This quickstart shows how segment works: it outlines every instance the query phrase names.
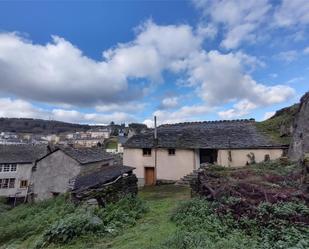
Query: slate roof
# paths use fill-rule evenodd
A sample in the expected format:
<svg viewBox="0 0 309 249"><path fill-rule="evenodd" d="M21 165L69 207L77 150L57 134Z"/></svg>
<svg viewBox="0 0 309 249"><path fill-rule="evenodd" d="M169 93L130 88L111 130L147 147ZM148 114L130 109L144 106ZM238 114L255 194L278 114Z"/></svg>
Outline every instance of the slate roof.
<svg viewBox="0 0 309 249"><path fill-rule="evenodd" d="M86 175L79 176L76 178L73 191L77 191L93 187L99 184L104 184L110 182L114 180L118 177L126 173L133 171L135 168L127 166L121 166L113 165L111 166L105 166L101 169L98 171L96 171Z"/></svg>
<svg viewBox="0 0 309 249"><path fill-rule="evenodd" d="M255 148L284 147L284 146L273 141L265 134L257 130L254 120L233 120L231 121L211 121L201 122L181 123L169 125L163 125L158 127L158 134L157 147L161 148L207 149L228 149ZM124 147L129 148L150 148L155 147L155 143L153 133L153 131L147 133L134 135L125 143Z"/></svg>
<svg viewBox="0 0 309 249"><path fill-rule="evenodd" d="M71 147L67 146L69 147L58 147L58 149L59 149L69 156L77 161L81 164L85 164L108 160L113 159L113 155L104 151L102 148L75 148Z"/></svg>
<svg viewBox="0 0 309 249"><path fill-rule="evenodd" d="M46 155L48 153L48 149L46 145L21 144L17 144L19 145L0 145L0 163L32 163Z"/></svg>

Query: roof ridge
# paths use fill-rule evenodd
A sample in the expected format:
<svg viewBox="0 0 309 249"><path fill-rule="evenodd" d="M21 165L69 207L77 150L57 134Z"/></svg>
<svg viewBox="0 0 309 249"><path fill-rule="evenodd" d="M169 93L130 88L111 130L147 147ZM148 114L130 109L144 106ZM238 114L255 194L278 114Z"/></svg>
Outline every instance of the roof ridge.
<svg viewBox="0 0 309 249"><path fill-rule="evenodd" d="M251 119L243 119L225 120L218 120L202 121L184 122L175 123L173 124L168 124L170 123L160 125L159 127L165 127L181 125L199 124L212 123L232 123L241 122L246 123L255 122L255 119L253 118L249 118Z"/></svg>

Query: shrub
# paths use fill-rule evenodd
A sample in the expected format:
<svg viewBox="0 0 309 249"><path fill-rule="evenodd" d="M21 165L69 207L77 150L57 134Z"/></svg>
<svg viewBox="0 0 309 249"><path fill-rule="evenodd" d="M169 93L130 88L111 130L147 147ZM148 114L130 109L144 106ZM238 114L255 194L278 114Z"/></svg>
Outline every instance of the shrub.
<svg viewBox="0 0 309 249"><path fill-rule="evenodd" d="M52 223L62 218L66 215L74 212L75 208L73 204L66 201L64 197L58 197L58 198L45 201L33 204L23 204L16 207L11 210L4 212L0 213L0 243L9 241L17 238L21 240L33 235L38 234L46 229Z"/></svg>
<svg viewBox="0 0 309 249"><path fill-rule="evenodd" d="M36 244L37 249L43 247L51 243L58 244L63 244L68 242L77 237L87 234L94 234L118 233L123 227L134 225L139 218L147 211L147 207L145 206L144 202L137 198L131 197L123 199L116 203L107 205L107 208L96 208L88 206L76 206L63 196L45 201L32 204L23 204L11 210L0 213L0 243L7 243L14 239L23 240L35 235L40 237Z"/></svg>
<svg viewBox="0 0 309 249"><path fill-rule="evenodd" d="M308 233L309 235L309 228L302 224L297 222L293 223L296 217L308 217L309 209L304 203L299 203L285 202L275 204L265 203L260 204L257 209L255 218L242 217L236 220L227 210L226 214L218 213L218 209L222 207L220 202L210 202L204 199L193 199L182 203L174 210L171 216L171 220L177 225L177 231L160 244L157 248L168 249L166 248L175 249L208 248L212 249L225 248L261 248L275 248L297 248L299 249L308 248L309 244ZM236 203L240 200L236 198L227 198L222 201L229 203ZM287 219L292 217L292 220Z"/></svg>
<svg viewBox="0 0 309 249"><path fill-rule="evenodd" d="M45 231L43 235L43 239L37 244L37 247L42 247L51 243L58 243L62 244L68 242L74 238L87 233L94 232L100 229L100 225L102 225L102 220L95 216L89 212L87 214L84 209L80 209L73 213L68 215L62 219L57 221L53 224Z"/></svg>

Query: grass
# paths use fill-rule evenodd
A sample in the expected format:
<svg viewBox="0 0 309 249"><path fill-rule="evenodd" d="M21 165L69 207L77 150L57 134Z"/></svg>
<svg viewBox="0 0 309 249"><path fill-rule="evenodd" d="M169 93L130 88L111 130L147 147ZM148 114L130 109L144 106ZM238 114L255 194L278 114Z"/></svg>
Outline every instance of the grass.
<svg viewBox="0 0 309 249"><path fill-rule="evenodd" d="M283 136L283 138L280 134L280 127L283 125L287 127L291 126L295 115L298 109L298 105L296 104L288 108L286 108L282 110L274 116L264 121L256 123L256 127L261 131L272 137L274 140L282 144L289 144L292 137L288 136Z"/></svg>
<svg viewBox="0 0 309 249"><path fill-rule="evenodd" d="M121 249L149 248L159 245L161 241L172 235L176 230L176 224L169 220L172 211L180 201L190 199L190 190L187 188L170 185L164 185L166 186L144 187L139 193L140 198L145 201L150 210L138 220L135 226L126 227L123 231L122 229L118 235L99 236L101 235L88 235L82 236L64 245L51 245L47 248L53 249L57 248L70 249L82 249L86 248L103 249L108 248ZM1 249L8 248L17 249L32 248L37 240L40 238L40 234L30 233L26 240L15 240L7 244L0 246ZM44 214L43 212L38 215ZM18 210L14 211L17 213Z"/></svg>

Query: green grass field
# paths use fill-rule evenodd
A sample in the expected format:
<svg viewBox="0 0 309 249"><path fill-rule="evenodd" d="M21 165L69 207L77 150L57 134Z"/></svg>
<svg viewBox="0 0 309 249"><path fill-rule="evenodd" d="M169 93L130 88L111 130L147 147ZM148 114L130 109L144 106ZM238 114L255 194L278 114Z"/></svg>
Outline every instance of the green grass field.
<svg viewBox="0 0 309 249"><path fill-rule="evenodd" d="M62 246L58 245L51 245L46 248L51 248L82 249L86 248L103 249L107 248L120 249L132 249L153 247L160 244L160 242L175 232L177 226L172 222L170 220L170 214L180 201L185 200L190 198L190 192L189 188L179 187L172 185L166 185L164 186L160 186L146 187L140 190L139 195L141 199L145 200L149 210L142 218L138 220L136 225L126 228L119 234L115 236L107 236L101 237L96 235L80 237L67 244ZM33 248L35 241L40 237L37 235L33 235L23 241L16 240L16 241L0 246L0 248L20 249Z"/></svg>

